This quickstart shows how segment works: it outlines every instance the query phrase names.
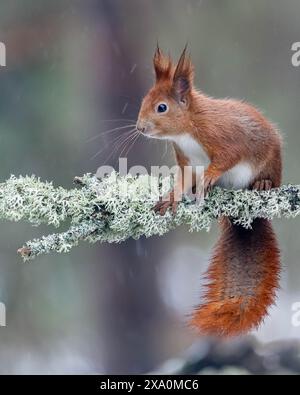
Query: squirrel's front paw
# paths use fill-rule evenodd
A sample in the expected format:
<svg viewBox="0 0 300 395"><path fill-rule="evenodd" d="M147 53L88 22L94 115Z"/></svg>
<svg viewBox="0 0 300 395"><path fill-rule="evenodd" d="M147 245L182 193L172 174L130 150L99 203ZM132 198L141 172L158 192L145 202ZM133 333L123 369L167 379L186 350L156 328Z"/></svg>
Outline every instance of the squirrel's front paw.
<svg viewBox="0 0 300 395"><path fill-rule="evenodd" d="M210 176L211 175L205 175L202 182L202 186L201 184L196 191L193 191L195 197L195 201L199 203L200 202L202 202L207 195L212 191L213 187L215 184L216 180L215 178Z"/></svg>
<svg viewBox="0 0 300 395"><path fill-rule="evenodd" d="M160 199L156 205L154 207L154 211L159 213L161 216L165 215L165 214L170 207L174 216L176 213L177 208L178 204L178 199L175 199L174 194L174 192L169 193L166 197L160 198Z"/></svg>
<svg viewBox="0 0 300 395"><path fill-rule="evenodd" d="M207 174L204 178L204 188L203 186L204 192L204 197L206 197L212 190L214 185L215 185L217 178L211 175Z"/></svg>

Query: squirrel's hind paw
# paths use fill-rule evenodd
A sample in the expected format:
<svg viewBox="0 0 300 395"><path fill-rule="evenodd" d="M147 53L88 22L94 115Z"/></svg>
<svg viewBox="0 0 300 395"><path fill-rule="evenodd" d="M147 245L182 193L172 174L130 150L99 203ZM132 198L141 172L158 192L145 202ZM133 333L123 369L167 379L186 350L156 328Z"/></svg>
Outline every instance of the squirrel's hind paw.
<svg viewBox="0 0 300 395"><path fill-rule="evenodd" d="M272 189L273 184L271 180L267 179L261 179L263 180L258 180L253 183L252 188L254 190L263 191L267 191L271 189Z"/></svg>

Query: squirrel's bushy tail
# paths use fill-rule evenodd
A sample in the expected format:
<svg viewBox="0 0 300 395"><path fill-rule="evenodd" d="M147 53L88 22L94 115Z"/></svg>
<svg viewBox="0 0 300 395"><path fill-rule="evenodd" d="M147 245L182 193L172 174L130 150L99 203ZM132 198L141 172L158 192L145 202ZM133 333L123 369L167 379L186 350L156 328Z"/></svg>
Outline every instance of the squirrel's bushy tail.
<svg viewBox="0 0 300 395"><path fill-rule="evenodd" d="M276 238L270 222L265 219L255 219L252 225L252 229L246 229L239 225L233 225L229 219L222 219L221 224L221 235L215 249L213 257L206 275L207 282L204 302L195 310L190 324L205 335L214 336L237 336L257 327L267 314L269 306L273 304L279 284L280 265L279 250Z"/></svg>

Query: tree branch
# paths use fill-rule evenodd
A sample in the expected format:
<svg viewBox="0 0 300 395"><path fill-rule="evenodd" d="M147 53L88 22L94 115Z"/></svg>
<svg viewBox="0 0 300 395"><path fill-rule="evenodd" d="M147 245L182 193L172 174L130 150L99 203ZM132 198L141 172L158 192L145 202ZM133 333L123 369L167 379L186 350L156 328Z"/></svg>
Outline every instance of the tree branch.
<svg viewBox="0 0 300 395"><path fill-rule="evenodd" d="M66 232L53 234L29 241L18 251L25 260L31 259L43 253L58 252L67 252L82 240L86 240L93 243L97 241L106 242L120 242L132 237L136 239L142 236L162 235L182 224L186 224L190 231L209 230L212 222L223 216L231 217L233 221L246 227L251 227L252 220L258 217L272 219L278 217L296 217L300 212L300 186L294 186L290 185L264 192L252 191L232 191L215 188L202 204L198 204L186 198L179 205L175 216L168 212L162 217L153 212L153 206L160 194L166 193L170 186L170 179L166 178L160 181L153 177L144 175L137 177L127 176L121 177L116 172L100 180L88 173L81 178L76 177L74 181L79 187L69 190L59 187L54 187L52 183L42 182L35 176L17 178L13 176L8 180L0 185L0 218L15 221L25 220L34 225L39 225L43 223L57 227L68 221L70 226Z"/></svg>

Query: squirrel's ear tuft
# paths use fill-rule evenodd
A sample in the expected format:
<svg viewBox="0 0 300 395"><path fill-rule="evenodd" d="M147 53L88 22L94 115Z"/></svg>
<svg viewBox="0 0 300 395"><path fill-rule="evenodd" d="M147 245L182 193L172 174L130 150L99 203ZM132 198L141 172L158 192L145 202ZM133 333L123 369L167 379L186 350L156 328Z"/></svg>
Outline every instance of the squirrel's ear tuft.
<svg viewBox="0 0 300 395"><path fill-rule="evenodd" d="M169 55L167 58L161 51L157 43L157 47L153 58L153 63L157 82L163 79L168 80L166 79L171 79L172 75L172 61Z"/></svg>
<svg viewBox="0 0 300 395"><path fill-rule="evenodd" d="M175 70L173 78L173 86L172 88L173 94L178 101L185 101L187 97L191 91L193 85L194 69L189 55L187 58L186 53L187 47L186 45L181 55Z"/></svg>

